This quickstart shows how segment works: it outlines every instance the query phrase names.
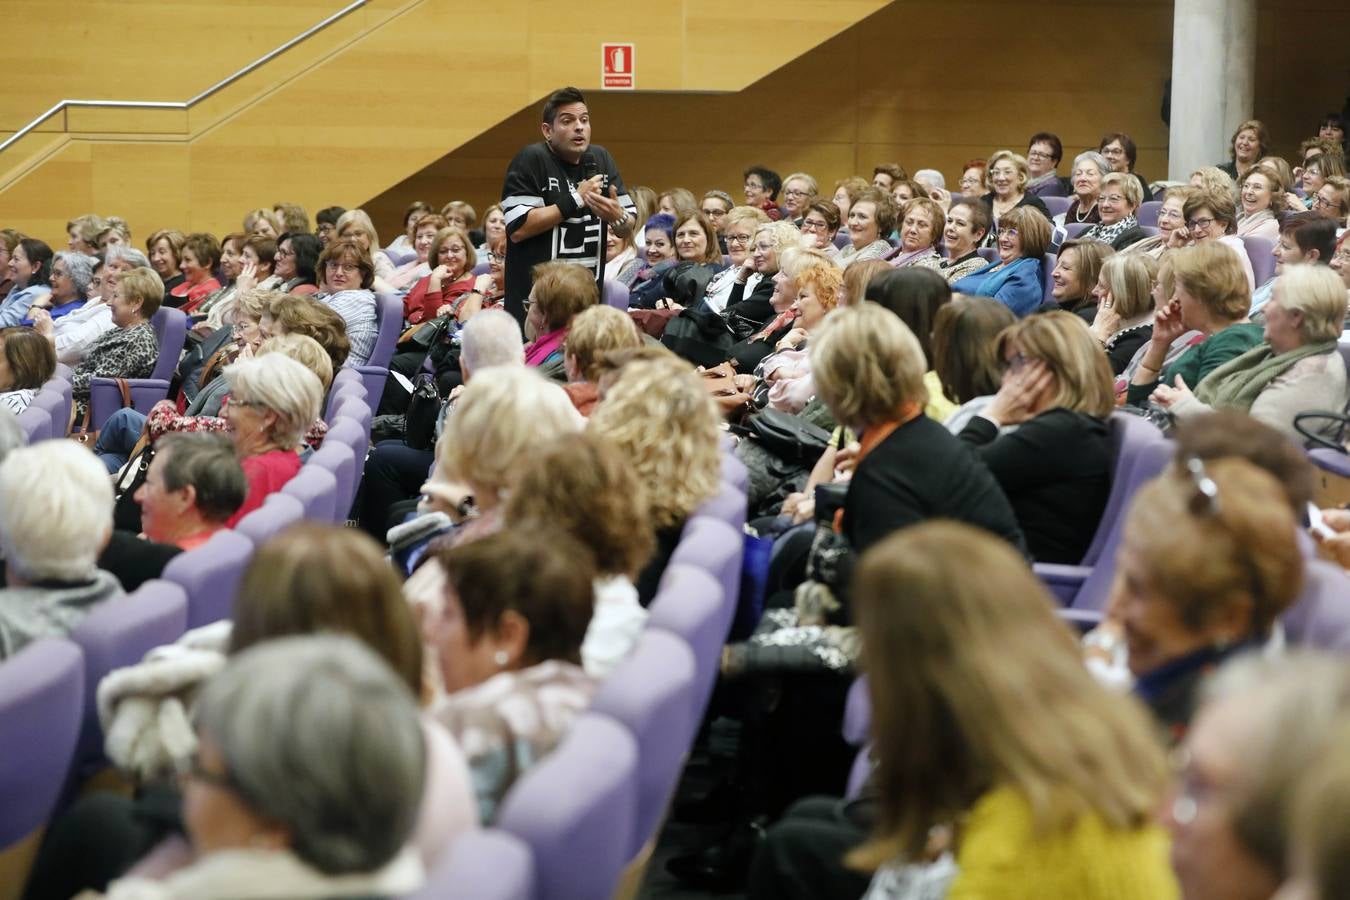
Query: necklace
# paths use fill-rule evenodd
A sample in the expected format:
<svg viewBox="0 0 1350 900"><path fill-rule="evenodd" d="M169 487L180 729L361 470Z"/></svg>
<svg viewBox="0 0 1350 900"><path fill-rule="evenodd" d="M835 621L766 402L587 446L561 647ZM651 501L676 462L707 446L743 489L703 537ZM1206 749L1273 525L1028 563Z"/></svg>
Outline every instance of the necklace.
<svg viewBox="0 0 1350 900"><path fill-rule="evenodd" d="M1087 212L1085 214L1082 210L1081 204L1077 204L1074 215L1077 223L1083 223L1086 219L1090 217L1096 205L1095 201L1087 208Z"/></svg>

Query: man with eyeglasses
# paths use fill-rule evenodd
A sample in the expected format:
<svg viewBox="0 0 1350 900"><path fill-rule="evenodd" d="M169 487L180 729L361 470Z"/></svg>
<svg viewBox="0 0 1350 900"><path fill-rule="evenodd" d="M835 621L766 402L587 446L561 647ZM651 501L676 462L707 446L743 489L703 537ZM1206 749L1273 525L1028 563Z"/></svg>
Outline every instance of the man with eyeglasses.
<svg viewBox="0 0 1350 900"><path fill-rule="evenodd" d="M544 140L525 147L513 159L505 176L501 205L508 239L505 257L505 310L523 323L525 315L524 302L531 290L534 266L553 260L586 266L600 283L605 275L607 229L626 234L636 223L636 206L626 190L614 159L603 147L591 144L591 119L584 95L576 87L566 87L551 94L543 108L541 130Z"/></svg>
<svg viewBox="0 0 1350 900"><path fill-rule="evenodd" d="M1026 157L1031 178L1025 187L1025 192L1042 197L1064 197L1072 194L1072 187L1069 179L1060 177L1056 168L1061 163L1063 151L1061 139L1055 134L1048 132L1038 132L1030 138Z"/></svg>

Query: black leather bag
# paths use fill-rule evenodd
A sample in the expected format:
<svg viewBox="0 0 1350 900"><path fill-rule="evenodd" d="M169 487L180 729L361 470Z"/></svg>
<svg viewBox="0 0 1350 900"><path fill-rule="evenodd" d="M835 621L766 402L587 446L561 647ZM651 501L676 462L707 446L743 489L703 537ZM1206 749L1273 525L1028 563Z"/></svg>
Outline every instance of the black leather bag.
<svg viewBox="0 0 1350 900"><path fill-rule="evenodd" d="M434 375L425 372L418 375L415 380L411 397L405 418L405 445L413 449L424 450L430 448L434 441L435 424L441 408L441 399L438 393Z"/></svg>
<svg viewBox="0 0 1350 900"><path fill-rule="evenodd" d="M764 408L747 417L741 427L750 438L759 442L768 450L781 459L810 466L814 465L829 445L830 432L798 416L770 408Z"/></svg>

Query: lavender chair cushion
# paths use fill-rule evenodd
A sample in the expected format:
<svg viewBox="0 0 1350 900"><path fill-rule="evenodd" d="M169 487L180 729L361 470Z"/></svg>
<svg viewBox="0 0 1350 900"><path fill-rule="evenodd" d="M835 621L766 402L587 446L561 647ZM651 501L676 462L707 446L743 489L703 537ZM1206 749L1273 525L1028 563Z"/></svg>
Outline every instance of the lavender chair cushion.
<svg viewBox="0 0 1350 900"><path fill-rule="evenodd" d="M697 565L672 563L662 577L658 591L649 608L648 628L668 631L682 638L693 652L696 664L696 683L692 706L693 721L700 721L720 669L721 653L727 634L723 610L723 592L719 583L707 570Z"/></svg>
<svg viewBox="0 0 1350 900"><path fill-rule="evenodd" d="M1162 205L1162 201L1148 200L1140 205L1136 213L1138 224L1142 227L1156 227L1159 214Z"/></svg>
<svg viewBox="0 0 1350 900"><path fill-rule="evenodd" d="M0 850L9 847L45 823L52 813L65 781L74 754L84 708L84 656L77 646L65 640L39 640L29 645L0 665L0 754Z"/></svg>
<svg viewBox="0 0 1350 900"><path fill-rule="evenodd" d="M1058 196L1050 196L1042 195L1041 198L1052 217L1066 213L1071 205L1073 198Z"/></svg>
<svg viewBox="0 0 1350 900"><path fill-rule="evenodd" d="M151 324L159 340L159 354L149 379L168 382L172 378L185 345L187 328L187 317L181 310L162 305L151 318Z"/></svg>
<svg viewBox="0 0 1350 900"><path fill-rule="evenodd" d="M1252 267L1255 284L1258 288L1273 278L1275 273L1275 262L1273 254L1275 242L1267 238L1256 236L1244 236L1242 239Z"/></svg>
<svg viewBox="0 0 1350 900"><path fill-rule="evenodd" d="M743 492L747 491L749 479L748 468L730 451L734 450L734 446L722 453L722 464L721 473L722 481L732 484Z"/></svg>
<svg viewBox="0 0 1350 900"><path fill-rule="evenodd" d="M645 843L655 837L661 816L679 779L685 756L693 741L699 719L694 717L693 703L697 672L693 651L683 639L660 629L646 629L629 657L612 672L593 699L591 709L623 724L638 741L638 806L636 826L627 853L629 860L637 856Z"/></svg>
<svg viewBox="0 0 1350 900"><path fill-rule="evenodd" d="M194 628L232 617L232 609L239 582L253 552L253 544L245 537L228 529L215 533L204 545L177 556L165 567L163 578L184 587L188 598L188 628Z"/></svg>
<svg viewBox="0 0 1350 900"><path fill-rule="evenodd" d="M445 858L429 876L422 890L413 896L413 900L445 900L456 897L477 900L532 900L535 896L535 874L533 857L529 848L519 838L493 828L467 833L455 839Z"/></svg>
<svg viewBox="0 0 1350 900"><path fill-rule="evenodd" d="M331 521L338 524L345 522L354 497L355 475L355 461L352 448L338 441L325 440L324 445L310 457L303 468L319 467L331 473L334 477L336 484L333 513Z"/></svg>
<svg viewBox="0 0 1350 900"><path fill-rule="evenodd" d="M1350 577L1340 567L1321 559L1308 559L1305 571L1305 583L1298 599L1282 618L1287 638L1292 643L1336 653L1350 653Z"/></svg>
<svg viewBox="0 0 1350 900"><path fill-rule="evenodd" d="M1043 302L1052 302L1053 298L1051 292L1053 285L1051 278L1054 269L1057 263L1057 254L1053 253L1046 253L1041 263L1041 272L1043 292Z"/></svg>
<svg viewBox="0 0 1350 900"><path fill-rule="evenodd" d="M1072 240L1077 238L1090 227L1092 227L1091 223L1066 223L1065 230L1067 235L1066 240Z"/></svg>
<svg viewBox="0 0 1350 900"><path fill-rule="evenodd" d="M694 516L687 523L680 541L671 557L671 563L689 563L702 567L717 579L722 589L722 610L719 622L721 640L725 640L739 599L744 537L743 532L724 521L704 516Z"/></svg>
<svg viewBox="0 0 1350 900"><path fill-rule="evenodd" d="M337 493L338 487L336 477L333 473L319 466L307 464L282 489L281 493L294 497L300 501L304 507L306 520L325 523L332 523L337 505Z"/></svg>
<svg viewBox="0 0 1350 900"><path fill-rule="evenodd" d="M1108 419L1110 449L1113 462L1110 493L1099 525L1081 563L1086 566L1096 565L1114 523L1123 515L1134 492L1141 484L1130 477L1139 454L1145 446L1166 440L1161 431L1149 421L1139 416L1116 412Z"/></svg>
<svg viewBox="0 0 1350 900"><path fill-rule="evenodd" d="M627 729L610 718L586 712L574 724L560 745L521 777L505 796L496 825L527 843L533 853L537 874L537 900L598 900L612 895L628 857L637 814L637 743Z"/></svg>
<svg viewBox="0 0 1350 900"><path fill-rule="evenodd" d="M306 508L299 498L281 491L268 496L262 506L245 515L236 525L234 530L249 539L257 549L262 547L266 542L289 526L303 520Z"/></svg>
<svg viewBox="0 0 1350 900"><path fill-rule="evenodd" d="M31 403L28 407L17 416L18 423L26 438L26 442L31 445L54 437L51 416L41 406Z"/></svg>
<svg viewBox="0 0 1350 900"><path fill-rule="evenodd" d="M364 385L359 379L355 381L345 380L340 382L335 379L326 401L323 415L325 422L331 422L342 402L351 396L365 403L367 397Z"/></svg>
<svg viewBox="0 0 1350 900"><path fill-rule="evenodd" d="M742 529L745 523L747 514L747 501L744 491L724 480L720 484L719 492L696 509L695 516L706 516L725 522L738 531Z"/></svg>
<svg viewBox="0 0 1350 900"><path fill-rule="evenodd" d="M606 279L603 284L602 302L612 307L626 311L629 303L629 288L621 282L610 279Z"/></svg>
<svg viewBox="0 0 1350 900"><path fill-rule="evenodd" d="M403 324L403 309L400 297L394 294L381 294L376 297L378 333L375 344L367 364L358 366L368 397L377 398L382 395L390 364Z"/></svg>

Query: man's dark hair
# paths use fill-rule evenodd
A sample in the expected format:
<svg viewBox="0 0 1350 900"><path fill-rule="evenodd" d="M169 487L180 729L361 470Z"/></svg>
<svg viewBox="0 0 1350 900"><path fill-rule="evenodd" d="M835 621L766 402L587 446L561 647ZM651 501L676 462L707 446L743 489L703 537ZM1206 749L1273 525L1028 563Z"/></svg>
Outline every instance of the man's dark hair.
<svg viewBox="0 0 1350 900"><path fill-rule="evenodd" d="M331 206L326 208L319 210L315 217L316 225L323 224L328 224L335 227L339 218L347 211L339 206Z"/></svg>
<svg viewBox="0 0 1350 900"><path fill-rule="evenodd" d="M1328 266L1334 254L1338 225L1335 220L1326 218L1312 212L1296 212L1285 215L1281 221L1281 233L1291 235L1304 256L1314 249L1319 252L1317 263Z"/></svg>
<svg viewBox="0 0 1350 900"><path fill-rule="evenodd" d="M208 521L225 522L242 506L247 494L248 485L233 444L228 438L212 433L181 433L167 435L157 444L160 455L167 453L162 474L165 486L170 491L180 490L189 485L195 488L197 511Z"/></svg>
<svg viewBox="0 0 1350 900"><path fill-rule="evenodd" d="M1028 153L1035 144L1044 142L1051 146L1053 155L1053 160L1056 166L1061 162L1063 155L1063 148L1061 140L1056 134L1042 131L1035 134L1028 140Z"/></svg>
<svg viewBox="0 0 1350 900"><path fill-rule="evenodd" d="M758 176L770 192L772 200L777 200L778 194L782 186L782 179L777 172L761 166L752 166L743 172L743 178L748 178L752 175Z"/></svg>
<svg viewBox="0 0 1350 900"><path fill-rule="evenodd" d="M553 92L546 101L542 111L542 123L552 125L557 114L558 109L564 106L577 103L586 104L585 97L579 89L572 86L568 86Z"/></svg>

